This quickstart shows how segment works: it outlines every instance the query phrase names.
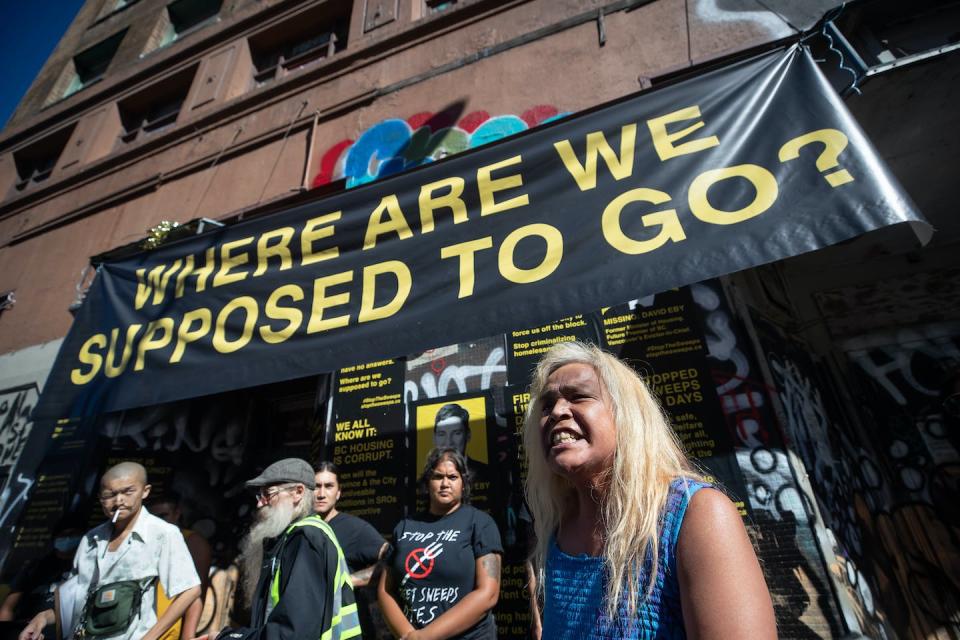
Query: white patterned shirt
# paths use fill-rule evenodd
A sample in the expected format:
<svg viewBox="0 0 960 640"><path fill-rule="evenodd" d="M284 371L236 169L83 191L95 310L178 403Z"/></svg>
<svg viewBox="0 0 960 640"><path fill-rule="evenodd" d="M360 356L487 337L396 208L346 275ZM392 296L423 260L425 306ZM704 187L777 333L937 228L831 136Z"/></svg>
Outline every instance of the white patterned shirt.
<svg viewBox="0 0 960 640"><path fill-rule="evenodd" d="M77 575L78 593L86 595L99 570L99 579L94 588L114 582L126 580L136 580L157 576L170 598L200 584L194 564L179 528L149 513L146 507L142 507L133 529L114 553L107 550L113 526L112 522L106 522L86 533L78 548L74 560L74 570ZM120 640L140 640L158 620L155 611L156 588L154 583L143 593L139 615L125 632L111 637ZM84 598L78 598L74 605L74 621L79 621L84 605Z"/></svg>

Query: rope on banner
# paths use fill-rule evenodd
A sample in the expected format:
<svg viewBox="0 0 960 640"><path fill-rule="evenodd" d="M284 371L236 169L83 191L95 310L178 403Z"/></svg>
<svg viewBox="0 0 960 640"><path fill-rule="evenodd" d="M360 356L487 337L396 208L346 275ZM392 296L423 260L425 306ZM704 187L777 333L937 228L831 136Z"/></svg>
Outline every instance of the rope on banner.
<svg viewBox="0 0 960 640"><path fill-rule="evenodd" d="M260 194L256 202L259 205L262 200L264 195L275 172L286 146L289 135L294 125L303 113L305 109L308 105L308 101L305 100L301 102L300 107L296 114L292 117L282 139L281 145L278 151L271 169L264 184Z"/></svg>
<svg viewBox="0 0 960 640"><path fill-rule="evenodd" d="M863 69L865 66L851 46L835 24L836 19L842 14L847 4L843 2L840 6L828 12L820 22L819 28L815 28L803 36L799 42L803 44L812 37L821 36L826 39L829 50L834 52L839 58L838 68L842 71L849 73L853 78L851 84L839 92L842 97L854 92L858 95L862 94L859 84L864 74L853 67L847 65L847 61L842 48L847 50L853 60L853 64Z"/></svg>
<svg viewBox="0 0 960 640"><path fill-rule="evenodd" d="M222 146L220 150L206 171L211 171L203 191L194 209L193 217L196 217L217 173L219 169L218 163L227 148L235 142L243 130L243 126L241 125L236 129L232 138Z"/></svg>

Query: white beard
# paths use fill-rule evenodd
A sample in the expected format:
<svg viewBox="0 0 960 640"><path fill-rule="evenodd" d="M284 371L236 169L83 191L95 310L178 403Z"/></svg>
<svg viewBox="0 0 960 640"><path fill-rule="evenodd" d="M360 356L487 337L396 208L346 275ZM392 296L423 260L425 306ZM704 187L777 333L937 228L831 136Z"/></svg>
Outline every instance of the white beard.
<svg viewBox="0 0 960 640"><path fill-rule="evenodd" d="M248 609L252 606L252 602L259 579L263 561L263 540L276 537L283 533L294 519L294 505L288 501L281 501L275 506L262 508L257 514L257 519L246 536L242 540L240 546L241 555L239 559L241 566L243 591L246 605Z"/></svg>

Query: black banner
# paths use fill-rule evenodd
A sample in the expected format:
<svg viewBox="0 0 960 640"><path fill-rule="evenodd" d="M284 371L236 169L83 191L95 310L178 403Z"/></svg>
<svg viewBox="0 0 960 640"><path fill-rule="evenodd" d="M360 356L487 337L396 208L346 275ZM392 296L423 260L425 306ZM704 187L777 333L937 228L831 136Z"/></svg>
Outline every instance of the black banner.
<svg viewBox="0 0 960 640"><path fill-rule="evenodd" d="M442 161L271 216L239 224L102 267L63 345L36 415L61 418L141 406L332 371L342 367L547 322L629 299L814 250L893 223L922 220L802 46L794 46L586 112Z"/></svg>

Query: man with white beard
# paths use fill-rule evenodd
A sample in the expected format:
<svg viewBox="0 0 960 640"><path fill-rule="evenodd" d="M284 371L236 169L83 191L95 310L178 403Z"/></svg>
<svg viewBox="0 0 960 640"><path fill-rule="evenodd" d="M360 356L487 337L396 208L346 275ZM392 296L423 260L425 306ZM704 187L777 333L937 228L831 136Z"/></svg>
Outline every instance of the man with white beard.
<svg viewBox="0 0 960 640"><path fill-rule="evenodd" d="M245 485L256 491L257 509L256 521L241 544L245 592L251 599L251 627L226 629L217 636L217 640L276 640L281 638L297 640L346 639L361 636L350 575L342 550L331 527L313 512L314 473L311 465L302 459L288 458L274 463Z"/></svg>

